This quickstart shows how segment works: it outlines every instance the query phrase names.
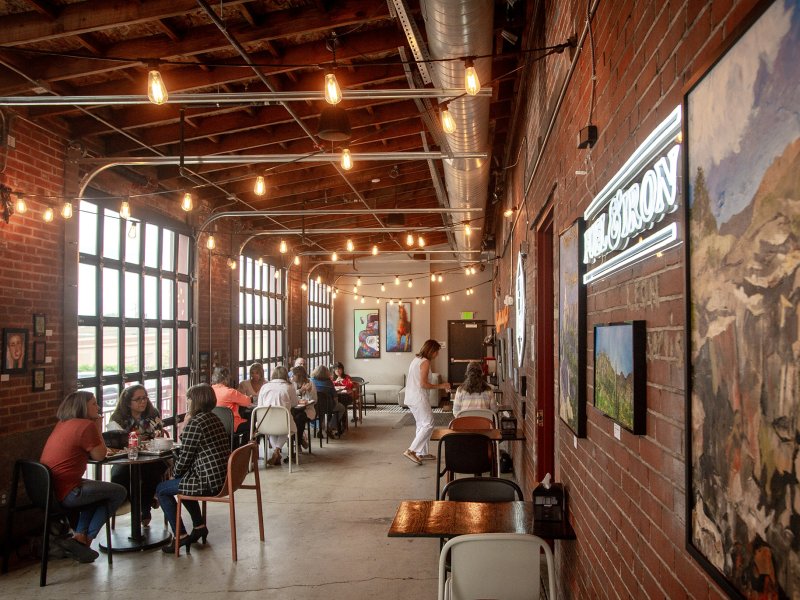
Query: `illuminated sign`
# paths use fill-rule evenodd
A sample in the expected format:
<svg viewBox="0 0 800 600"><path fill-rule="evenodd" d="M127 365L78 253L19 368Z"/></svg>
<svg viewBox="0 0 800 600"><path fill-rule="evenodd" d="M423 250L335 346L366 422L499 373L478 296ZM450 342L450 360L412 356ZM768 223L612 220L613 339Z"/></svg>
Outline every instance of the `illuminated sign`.
<svg viewBox="0 0 800 600"><path fill-rule="evenodd" d="M518 255L516 279L515 323L516 331L515 330L517 357L517 366L522 367L523 363L525 340L525 314L526 310L525 287L525 272L522 251Z"/></svg>
<svg viewBox="0 0 800 600"><path fill-rule="evenodd" d="M673 224L661 229L628 248L630 241L662 221L665 216L677 210L678 164L680 145L676 141L681 125L681 107L679 106L661 123L635 151L615 176L609 181L584 212L584 218L588 224L584 234L584 264L592 264L614 252L623 251L585 273L583 283L595 281L648 256L674 245L677 241L677 227Z"/></svg>

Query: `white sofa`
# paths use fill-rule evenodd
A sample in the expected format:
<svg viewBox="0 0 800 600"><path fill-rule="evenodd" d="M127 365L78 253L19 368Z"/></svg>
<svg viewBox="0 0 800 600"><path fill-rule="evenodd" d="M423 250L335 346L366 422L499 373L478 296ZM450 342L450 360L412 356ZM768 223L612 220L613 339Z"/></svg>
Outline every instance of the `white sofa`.
<svg viewBox="0 0 800 600"><path fill-rule="evenodd" d="M371 403L380 404L394 404L397 400L398 393L403 389L403 385L385 384L367 383L366 385L364 402L367 406Z"/></svg>
<svg viewBox="0 0 800 600"><path fill-rule="evenodd" d="M429 402L431 407L438 407L440 400L440 389L429 389L428 394ZM428 382L432 384L438 384L441 380L440 375L437 373L429 372ZM402 388L397 394L397 401L400 406L405 407L404 399L405 395L405 388Z"/></svg>

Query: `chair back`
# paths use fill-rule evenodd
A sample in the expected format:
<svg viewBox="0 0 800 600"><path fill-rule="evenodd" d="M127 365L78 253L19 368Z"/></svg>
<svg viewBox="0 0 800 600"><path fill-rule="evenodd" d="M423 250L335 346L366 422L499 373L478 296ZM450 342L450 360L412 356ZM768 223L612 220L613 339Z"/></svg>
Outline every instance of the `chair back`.
<svg viewBox="0 0 800 600"><path fill-rule="evenodd" d="M242 487L243 482L248 474L250 466L254 463L253 459L254 451L257 457L257 446L253 441L238 448L231 453L228 460L227 475L226 483L223 487L223 491L230 495Z"/></svg>
<svg viewBox="0 0 800 600"><path fill-rule="evenodd" d="M488 430L493 429L493 422L488 418L481 416L460 416L451 420L448 428L459 431L470 430Z"/></svg>
<svg viewBox="0 0 800 600"><path fill-rule="evenodd" d="M50 469L45 465L37 461L20 459L15 464L24 484L27 495L33 506L40 508L48 512L59 505L55 498Z"/></svg>
<svg viewBox="0 0 800 600"><path fill-rule="evenodd" d="M481 473L492 472L495 460L494 444L487 436L477 433L453 433L444 436L441 441L444 447L444 459L445 465L444 470L454 473L477 475Z"/></svg>
<svg viewBox="0 0 800 600"><path fill-rule="evenodd" d="M233 432L233 427L234 419L232 410L230 408L223 406L217 406L212 409L212 411L221 421L224 427L227 434L232 436Z"/></svg>
<svg viewBox="0 0 800 600"><path fill-rule="evenodd" d="M260 406L254 409L251 422L251 437L258 435L289 435L292 431L291 426L293 422L290 412L285 406Z"/></svg>
<svg viewBox="0 0 800 600"><path fill-rule="evenodd" d="M477 598L502 598L506 600L539 600L541 588L541 553L544 552L548 571L548 589L547 598L555 598L555 572L552 552L546 542L536 535L488 533L458 536L448 541L440 553L438 599L462 600ZM447 576L446 558L450 552L450 577Z"/></svg>
<svg viewBox="0 0 800 600"><path fill-rule="evenodd" d="M468 417L472 416L477 417L483 417L489 419L492 423L494 427L497 427L497 415L492 410L488 409L469 409L460 411L457 418Z"/></svg>
<svg viewBox="0 0 800 600"><path fill-rule="evenodd" d="M468 477L454 480L445 485L441 495L443 500L479 502L506 502L524 499L522 490L516 483L510 480L496 477Z"/></svg>
<svg viewBox="0 0 800 600"><path fill-rule="evenodd" d="M330 416L333 412L335 401L332 395L326 390L317 389L317 405L316 407L318 416L323 415Z"/></svg>

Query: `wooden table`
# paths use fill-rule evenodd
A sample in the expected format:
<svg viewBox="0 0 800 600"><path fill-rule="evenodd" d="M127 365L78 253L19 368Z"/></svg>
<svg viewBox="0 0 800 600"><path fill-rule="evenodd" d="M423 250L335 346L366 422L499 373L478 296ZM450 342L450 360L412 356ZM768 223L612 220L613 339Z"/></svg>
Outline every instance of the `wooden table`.
<svg viewBox="0 0 800 600"><path fill-rule="evenodd" d="M509 533L530 534L549 539L572 540L576 539L575 533L568 521L556 522L534 521L534 502L528 501L500 502L496 503L408 500L401 502L388 532L388 537L412 537L447 538L460 535L486 533Z"/></svg>

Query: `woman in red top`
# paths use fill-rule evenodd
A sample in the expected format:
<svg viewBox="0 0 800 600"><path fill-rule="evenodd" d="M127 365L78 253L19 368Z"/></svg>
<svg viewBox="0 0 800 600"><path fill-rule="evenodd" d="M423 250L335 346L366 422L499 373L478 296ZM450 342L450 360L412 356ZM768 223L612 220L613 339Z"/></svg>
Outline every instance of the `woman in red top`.
<svg viewBox="0 0 800 600"><path fill-rule="evenodd" d="M89 459L98 460L105 458L107 449L99 429L99 407L94 395L87 391L78 391L70 394L63 400L57 411L58 422L46 443L40 459L51 470L56 497L64 508L76 509L105 500L112 515L124 501L127 495L126 488L115 483L83 479ZM88 547L106 521L106 505L100 505L81 511L74 535L75 540Z"/></svg>

